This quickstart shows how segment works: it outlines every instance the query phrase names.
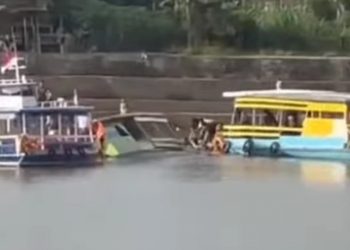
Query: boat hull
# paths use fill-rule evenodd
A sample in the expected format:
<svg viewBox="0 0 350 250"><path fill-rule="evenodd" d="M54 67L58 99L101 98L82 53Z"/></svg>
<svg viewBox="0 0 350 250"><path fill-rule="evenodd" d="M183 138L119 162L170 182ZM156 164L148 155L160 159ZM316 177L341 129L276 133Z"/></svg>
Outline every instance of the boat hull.
<svg viewBox="0 0 350 250"><path fill-rule="evenodd" d="M330 160L350 161L350 148L349 150L343 140L337 139L316 139L308 140L304 138L294 138L282 137L278 139L263 139L233 138L227 139L231 146L229 152L231 154L267 157L283 157L307 159ZM252 147L247 149L246 145L248 140L251 142ZM272 145L276 146L274 149Z"/></svg>
<svg viewBox="0 0 350 250"><path fill-rule="evenodd" d="M8 156L0 155L0 168L5 167L61 167L59 166L66 167L72 167L93 166L102 164L102 158L96 153L87 154L82 156L80 155L73 155L69 157L63 154L58 154L54 156L46 154L36 155L26 155Z"/></svg>

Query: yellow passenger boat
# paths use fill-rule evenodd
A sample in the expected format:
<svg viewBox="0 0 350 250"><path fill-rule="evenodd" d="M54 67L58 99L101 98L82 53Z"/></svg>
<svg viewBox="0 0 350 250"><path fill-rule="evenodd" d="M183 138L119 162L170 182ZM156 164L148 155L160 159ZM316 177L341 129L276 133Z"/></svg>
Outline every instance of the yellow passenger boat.
<svg viewBox="0 0 350 250"><path fill-rule="evenodd" d="M349 141L350 115L350 94L330 91L324 91L289 89L281 89L277 88L272 90L228 92L223 93L224 97L234 99L233 111L231 123L223 126L223 135L226 141L229 145L229 153L253 156L292 157L304 158L327 159L350 160L350 145Z"/></svg>

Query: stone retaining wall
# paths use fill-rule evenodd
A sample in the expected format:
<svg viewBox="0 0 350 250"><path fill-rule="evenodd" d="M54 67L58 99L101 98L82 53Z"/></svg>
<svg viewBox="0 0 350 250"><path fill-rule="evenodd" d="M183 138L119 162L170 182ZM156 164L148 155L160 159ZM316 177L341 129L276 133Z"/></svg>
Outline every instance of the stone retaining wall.
<svg viewBox="0 0 350 250"><path fill-rule="evenodd" d="M234 79L241 79L261 81L274 81L278 79L288 80L309 81L350 81L350 58L346 58L336 57L332 58L322 57L267 57L259 56L221 57L189 56L154 54L149 54L147 61L143 60L140 53L129 53L127 54L46 54L38 55L30 54L26 55L29 65L30 73L38 75L46 75L50 76L57 75L97 75L127 77L155 77L178 78Z"/></svg>

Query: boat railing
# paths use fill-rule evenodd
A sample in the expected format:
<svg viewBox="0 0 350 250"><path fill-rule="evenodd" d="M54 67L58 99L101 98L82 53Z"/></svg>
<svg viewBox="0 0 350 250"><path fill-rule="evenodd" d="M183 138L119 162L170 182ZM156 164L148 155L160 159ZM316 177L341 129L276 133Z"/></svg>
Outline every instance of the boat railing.
<svg viewBox="0 0 350 250"><path fill-rule="evenodd" d="M16 85L14 86L27 85L34 85L38 83L35 80L31 79L24 79L21 81L16 80L18 79L0 79L0 87L6 87Z"/></svg>
<svg viewBox="0 0 350 250"><path fill-rule="evenodd" d="M39 140L43 145L48 144L90 144L94 142L95 141L95 137L90 135L46 135L42 136L38 135L26 135L29 139Z"/></svg>
<svg viewBox="0 0 350 250"><path fill-rule="evenodd" d="M89 135L46 135L45 134L44 139L51 140L59 141L64 142L91 142L91 136Z"/></svg>
<svg viewBox="0 0 350 250"><path fill-rule="evenodd" d="M45 135L42 137L47 138L54 139L73 140L77 139L79 140L84 139L82 140L89 139L90 141L90 137L91 138L89 134L85 134L83 135ZM0 135L0 140L17 139L24 135L21 135L18 134L14 135ZM25 134L25 136L30 137L28 138L36 139L41 138L41 135L29 134Z"/></svg>
<svg viewBox="0 0 350 250"><path fill-rule="evenodd" d="M80 106L79 105L73 101L69 101L62 99L57 99L59 100L49 101L44 101L39 103L39 106L43 108L45 107L58 108L76 107Z"/></svg>

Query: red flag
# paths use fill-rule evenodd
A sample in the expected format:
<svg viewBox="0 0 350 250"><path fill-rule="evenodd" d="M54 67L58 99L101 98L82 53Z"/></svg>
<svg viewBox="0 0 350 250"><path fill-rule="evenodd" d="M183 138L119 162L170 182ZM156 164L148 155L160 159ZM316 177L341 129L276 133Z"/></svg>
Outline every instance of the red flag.
<svg viewBox="0 0 350 250"><path fill-rule="evenodd" d="M13 53L6 53L6 54L3 61L1 68L1 72L3 75L6 71L7 70L12 68L18 63L18 59L16 55Z"/></svg>

